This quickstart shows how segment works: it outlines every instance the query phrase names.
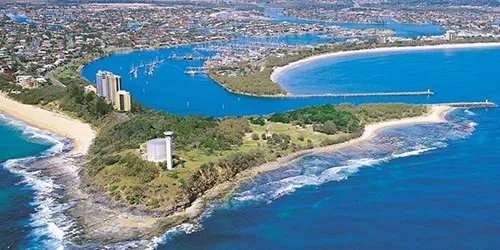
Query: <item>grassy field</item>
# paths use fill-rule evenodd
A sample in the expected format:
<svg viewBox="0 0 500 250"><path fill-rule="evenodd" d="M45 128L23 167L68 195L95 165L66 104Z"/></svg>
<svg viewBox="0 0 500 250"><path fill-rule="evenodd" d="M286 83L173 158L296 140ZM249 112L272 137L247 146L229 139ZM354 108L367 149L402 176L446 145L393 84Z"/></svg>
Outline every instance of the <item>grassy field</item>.
<svg viewBox="0 0 500 250"><path fill-rule="evenodd" d="M200 117L182 118L171 117L164 122L163 115L156 113L137 117L121 124L109 131L100 139L101 149L106 153L94 158L99 161L90 166L90 171L94 171L93 181L100 186L113 198L126 204L147 206L152 208L171 209L189 204L197 197L216 185L232 179L239 173L245 170L290 154L303 150L340 143L361 136L365 124L423 115L427 110L426 106L394 103L392 104L365 104L357 106L349 104L311 106L296 110L269 115L264 118L253 117L239 118L225 118L200 122ZM179 162L174 170L167 171L164 163L153 163L143 159L146 150L145 143L148 138L141 136L135 139L133 145L120 149L119 145L129 143L132 137L139 133L137 129L142 129L143 133L152 133L154 139L157 135L157 131L165 130L156 124L167 124L174 122L184 124L194 121L192 131L198 127L208 125L206 131L218 132L205 137L208 147L198 141L205 135L199 133L193 137L186 133L183 139L192 138L180 148L183 125L177 129L177 142L175 135L174 162ZM229 134L233 134L230 138L231 146L217 149L209 146L213 143L224 139ZM151 123L152 119L159 121ZM197 145L192 147L194 141ZM118 133L112 131L123 131Z"/></svg>
<svg viewBox="0 0 500 250"><path fill-rule="evenodd" d="M248 152L259 148L267 152L266 160L272 160L279 156L287 155L301 149L303 149L321 146L324 141L328 139L334 140L339 139L348 134L344 133L330 135L314 132L311 125L303 127L295 125L266 121L264 126L251 124L252 132L246 133L243 139L243 145L229 150L219 151L209 154L200 149L195 149L187 151L179 151L174 153L184 161L184 167L178 166L175 170L167 171L158 166L159 175L151 181L147 183L143 183L136 177L123 175L123 170L118 162L114 164L107 166L97 174L93 180L99 185L103 187L111 197L129 203L135 201L130 196L136 193L141 193L141 200L147 197L155 197L148 200L145 204L155 207L174 207L177 203L177 197L182 193L182 189L193 172L196 172L202 164L209 162L216 162L233 154L240 152ZM266 139L262 138L263 133L267 138L273 134L284 135L290 135L290 145L296 144L296 147L291 147L285 150L270 151ZM141 149L121 151L116 155L123 155L132 154L141 158Z"/></svg>
<svg viewBox="0 0 500 250"><path fill-rule="evenodd" d="M333 140L338 139L347 134L348 133L340 133L333 135L329 135L313 131L312 125L307 125L303 127L296 125L273 122L266 121L266 126L251 125L253 132L259 135L265 134L269 136L273 134L285 134L291 136L291 142L305 148L309 145L316 147L320 146L322 142L329 139ZM260 137L259 140L253 140L251 137L253 133L249 133L245 138L245 144L251 145L261 143L265 143L267 142Z"/></svg>

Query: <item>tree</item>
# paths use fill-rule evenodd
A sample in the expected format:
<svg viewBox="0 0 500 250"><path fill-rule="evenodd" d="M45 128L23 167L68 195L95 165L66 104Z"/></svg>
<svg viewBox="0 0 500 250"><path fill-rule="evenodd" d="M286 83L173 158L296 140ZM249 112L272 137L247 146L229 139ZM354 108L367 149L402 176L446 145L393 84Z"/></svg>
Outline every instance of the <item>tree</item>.
<svg viewBox="0 0 500 250"><path fill-rule="evenodd" d="M259 135L257 133L253 133L252 135L252 139L255 140L259 140Z"/></svg>

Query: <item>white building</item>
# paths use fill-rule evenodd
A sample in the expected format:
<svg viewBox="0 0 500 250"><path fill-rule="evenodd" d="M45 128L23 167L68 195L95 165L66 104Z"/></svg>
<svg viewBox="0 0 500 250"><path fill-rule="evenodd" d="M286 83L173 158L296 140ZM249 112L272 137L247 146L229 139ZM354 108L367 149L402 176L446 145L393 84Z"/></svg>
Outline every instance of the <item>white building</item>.
<svg viewBox="0 0 500 250"><path fill-rule="evenodd" d="M164 133L166 137L165 139L166 141L166 145L167 163L167 168L168 170L172 170L173 169L172 156L172 140L173 132L169 131L168 131Z"/></svg>
<svg viewBox="0 0 500 250"><path fill-rule="evenodd" d="M148 161L157 162L163 162L167 161L167 170L173 170L172 153L172 145L173 139L172 141L173 132L169 131L165 133L166 138L160 138L149 140L147 143L147 157Z"/></svg>
<svg viewBox="0 0 500 250"><path fill-rule="evenodd" d="M34 79L36 80L38 84L43 84L47 83L47 80L45 78L41 77Z"/></svg>
<svg viewBox="0 0 500 250"><path fill-rule="evenodd" d="M103 97L109 102L113 104L115 104L116 97L116 93L121 90L121 77L110 72L106 71L98 71L96 75L97 93L98 96Z"/></svg>
<svg viewBox="0 0 500 250"><path fill-rule="evenodd" d="M166 142L166 138L156 138L158 139L153 139L148 141L147 144L147 157L148 161L157 162L163 162L167 160L167 152L166 148L167 144Z"/></svg>
<svg viewBox="0 0 500 250"><path fill-rule="evenodd" d="M105 71L101 71L99 70L96 75L97 93L98 96L102 97L106 97L107 95L107 84L106 73Z"/></svg>
<svg viewBox="0 0 500 250"><path fill-rule="evenodd" d="M456 32L453 30L447 30L445 34L445 39L451 41L451 40L455 40L456 36Z"/></svg>

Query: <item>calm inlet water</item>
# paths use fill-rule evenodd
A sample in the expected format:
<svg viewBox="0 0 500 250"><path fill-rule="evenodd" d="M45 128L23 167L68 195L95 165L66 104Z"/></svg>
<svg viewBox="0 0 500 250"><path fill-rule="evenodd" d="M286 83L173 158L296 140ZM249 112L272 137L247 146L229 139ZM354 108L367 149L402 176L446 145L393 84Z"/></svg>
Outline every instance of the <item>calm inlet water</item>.
<svg viewBox="0 0 500 250"><path fill-rule="evenodd" d="M483 101L487 98L494 100L494 94L500 90L500 75L496 73L498 59L500 55L500 49L469 49L383 53L316 61L290 71L278 80L290 93L334 93L392 91L422 91L430 89L436 93L433 97L420 96L414 97L332 98L290 99L248 97L230 93L204 75L189 76L183 73L185 67L197 63L175 60L166 60L151 77L140 73L137 79L129 77L128 72L131 64L139 65L141 61L148 62L156 57L165 58L172 53L183 54L192 51L190 47L179 48L151 51L145 51L113 56L96 61L83 69L82 75L90 81L95 81L95 74L99 69L108 70L123 76L123 87L131 92L135 99L147 106L181 115L196 114L215 116L265 114L292 109L315 104L348 102L356 103L369 102L389 102L434 103L456 101Z"/></svg>

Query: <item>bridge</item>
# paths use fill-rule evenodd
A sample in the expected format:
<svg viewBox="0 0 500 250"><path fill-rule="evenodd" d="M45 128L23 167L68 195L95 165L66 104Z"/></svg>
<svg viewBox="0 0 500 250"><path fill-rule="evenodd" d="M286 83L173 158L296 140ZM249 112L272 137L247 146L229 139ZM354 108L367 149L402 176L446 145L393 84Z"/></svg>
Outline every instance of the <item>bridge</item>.
<svg viewBox="0 0 500 250"><path fill-rule="evenodd" d="M492 102L490 102L487 100L484 102L462 102L448 103L430 104L428 105L435 106L448 106L458 108L494 108L498 107L498 105Z"/></svg>
<svg viewBox="0 0 500 250"><path fill-rule="evenodd" d="M275 96L276 97L300 98L324 97L326 98L333 97L359 97L382 96L429 96L434 94L434 93L430 91L430 89L426 91L406 92L382 92L360 93L335 93L315 94L297 95Z"/></svg>

